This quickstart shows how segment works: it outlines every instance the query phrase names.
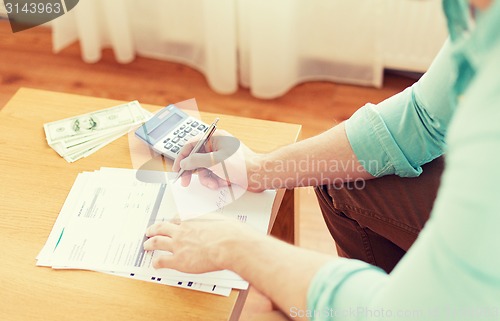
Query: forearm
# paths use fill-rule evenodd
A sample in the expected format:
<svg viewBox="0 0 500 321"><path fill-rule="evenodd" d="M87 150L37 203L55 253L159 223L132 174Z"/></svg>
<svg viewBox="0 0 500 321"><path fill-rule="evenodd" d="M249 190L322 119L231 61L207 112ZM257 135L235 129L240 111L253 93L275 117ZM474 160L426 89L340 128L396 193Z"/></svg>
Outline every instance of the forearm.
<svg viewBox="0 0 500 321"><path fill-rule="evenodd" d="M249 185L260 187L264 189L291 188L303 186L314 186L328 184L342 184L343 182L369 179L374 178L364 168L357 158L353 151L346 135L344 123L342 123L319 135L291 145L286 146L268 154L263 154L256 157L249 169Z"/></svg>
<svg viewBox="0 0 500 321"><path fill-rule="evenodd" d="M254 235L249 237L230 241L219 248L219 260L222 268L229 269L236 272L274 302L285 314L290 316L291 311L307 311L307 294L311 280L316 273L325 263L335 258L289 245L276 239L259 235Z"/></svg>

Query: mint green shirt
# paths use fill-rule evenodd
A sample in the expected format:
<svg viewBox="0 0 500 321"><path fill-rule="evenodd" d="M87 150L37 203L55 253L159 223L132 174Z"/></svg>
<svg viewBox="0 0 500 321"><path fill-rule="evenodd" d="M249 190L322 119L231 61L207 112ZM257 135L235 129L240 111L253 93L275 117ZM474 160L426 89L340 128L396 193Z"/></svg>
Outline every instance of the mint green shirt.
<svg viewBox="0 0 500 321"><path fill-rule="evenodd" d="M368 104L356 112L346 123L346 132L355 153L372 175L379 176L394 174L401 176L418 176L422 171L421 166L446 152L446 166L431 217L416 241L391 274L361 261L344 259L333 260L318 271L310 286L308 294L308 311L300 311L315 320L500 320L500 0L495 0L485 12L470 10L468 2L463 0L444 0L444 9L447 16L450 36L428 71L415 85L377 105Z"/></svg>

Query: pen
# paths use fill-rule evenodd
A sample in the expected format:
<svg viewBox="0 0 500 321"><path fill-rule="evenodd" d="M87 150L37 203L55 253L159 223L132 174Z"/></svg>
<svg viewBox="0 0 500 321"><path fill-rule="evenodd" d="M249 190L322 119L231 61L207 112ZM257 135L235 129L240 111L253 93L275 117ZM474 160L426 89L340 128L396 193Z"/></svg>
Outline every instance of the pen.
<svg viewBox="0 0 500 321"><path fill-rule="evenodd" d="M208 142L215 131L217 127L217 124L220 118L216 118L212 124L211 124L202 137L197 143L191 151L188 157L196 153ZM185 171L181 169L178 174L174 181L174 183L180 178Z"/></svg>

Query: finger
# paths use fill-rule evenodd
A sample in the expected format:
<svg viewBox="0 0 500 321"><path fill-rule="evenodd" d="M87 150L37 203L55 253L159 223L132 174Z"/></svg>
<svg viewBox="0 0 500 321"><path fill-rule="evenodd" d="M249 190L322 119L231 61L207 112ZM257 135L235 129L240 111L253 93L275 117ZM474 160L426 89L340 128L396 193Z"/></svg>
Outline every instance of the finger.
<svg viewBox="0 0 500 321"><path fill-rule="evenodd" d="M222 179L217 175L211 171L207 169L205 169L199 171L199 179L201 184L211 189L217 189L221 187L228 186L228 182L226 180Z"/></svg>
<svg viewBox="0 0 500 321"><path fill-rule="evenodd" d="M211 189L216 189L220 186L219 185L217 181L217 175L213 174L211 170L206 169L198 170L198 174L199 178L201 184Z"/></svg>
<svg viewBox="0 0 500 321"><path fill-rule="evenodd" d="M170 237L164 236L155 236L150 238L143 243L144 250L148 251L159 250L168 251L172 252L173 248L172 244L172 240Z"/></svg>
<svg viewBox="0 0 500 321"><path fill-rule="evenodd" d="M214 165L212 162L215 162L215 153L196 153L180 161L180 167L185 170L194 170L200 168L208 168Z"/></svg>
<svg viewBox="0 0 500 321"><path fill-rule="evenodd" d="M173 255L167 255L169 254L165 255L162 255L153 259L152 264L155 269L164 268L175 268L175 261L173 257Z"/></svg>
<svg viewBox="0 0 500 321"><path fill-rule="evenodd" d="M185 170L181 177L182 186L186 187L189 186L193 172L194 169L198 168L198 167L191 169L186 169L186 160L182 160L182 165L178 165L181 166L179 167ZM189 157L190 160L193 157L199 157L196 155L209 155L210 158L212 163L214 163L213 154L212 152L208 153L198 153ZM210 167L208 166L200 166L200 168L206 167Z"/></svg>
<svg viewBox="0 0 500 321"><path fill-rule="evenodd" d="M167 236L171 236L178 230L179 226L180 225L169 222L161 222L151 225L146 231L146 236L149 237L153 237L158 235Z"/></svg>
<svg viewBox="0 0 500 321"><path fill-rule="evenodd" d="M175 158L174 163L172 167L172 169L174 172L178 172L179 171L181 167L180 165L181 161L185 159L189 154L192 149L192 146L191 148L186 144L180 151L177 157Z"/></svg>
<svg viewBox="0 0 500 321"><path fill-rule="evenodd" d="M181 176L181 184L184 188L185 187L189 186L191 181L192 175L192 171L185 171Z"/></svg>
<svg viewBox="0 0 500 321"><path fill-rule="evenodd" d="M187 141L184 146L180 150L178 155L174 161L173 165L172 170L177 172L181 169L180 163L182 160L189 156L189 155L199 140L199 136L195 136Z"/></svg>

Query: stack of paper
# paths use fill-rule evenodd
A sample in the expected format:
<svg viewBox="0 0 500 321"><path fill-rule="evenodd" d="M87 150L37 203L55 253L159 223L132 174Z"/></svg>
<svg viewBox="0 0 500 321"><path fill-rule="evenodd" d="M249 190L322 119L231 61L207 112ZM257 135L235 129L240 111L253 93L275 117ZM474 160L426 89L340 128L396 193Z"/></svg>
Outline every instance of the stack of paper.
<svg viewBox="0 0 500 321"><path fill-rule="evenodd" d="M132 129L153 117L151 113L141 107L137 100L129 103L53 122L44 124L44 128L48 144L62 157L69 162L73 162L91 154L125 134Z"/></svg>
<svg viewBox="0 0 500 321"><path fill-rule="evenodd" d="M159 255L171 255L163 251L144 251L143 244L147 227L156 222L172 220L179 217L179 207L188 210L189 204L195 204L199 210L201 204L208 212L214 212L237 219L250 225L262 233L266 233L275 196L275 191L266 191L262 193L233 193L242 196L234 201L227 197L229 186L218 190L211 190L201 185L195 175L189 187L181 187L180 182L172 183L175 173L149 172L125 169L103 168L97 172L80 172L62 208L46 243L37 258L37 265L51 267L55 269L86 269L104 272L126 277L224 295L229 295L231 288L246 289L249 284L233 272L227 271L220 271L201 274L188 274L170 269L154 269L151 265L152 259ZM142 180L147 176L148 182Z"/></svg>

